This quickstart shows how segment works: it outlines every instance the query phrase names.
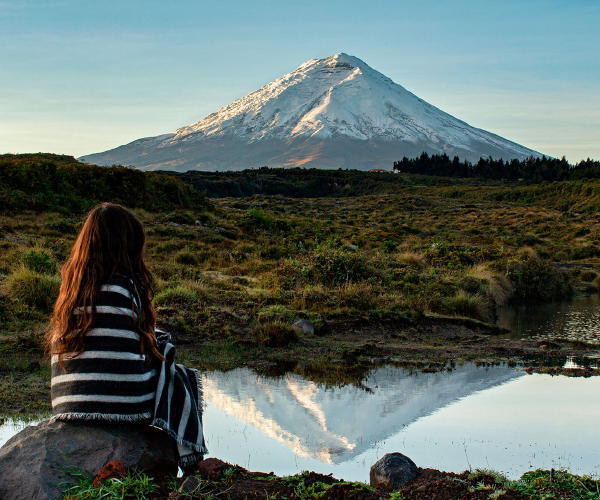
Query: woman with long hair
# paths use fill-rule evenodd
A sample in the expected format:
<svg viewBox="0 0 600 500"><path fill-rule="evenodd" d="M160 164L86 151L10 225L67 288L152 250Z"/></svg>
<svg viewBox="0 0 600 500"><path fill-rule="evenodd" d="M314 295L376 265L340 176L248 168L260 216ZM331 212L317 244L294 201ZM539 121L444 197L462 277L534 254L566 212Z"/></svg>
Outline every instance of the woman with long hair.
<svg viewBox="0 0 600 500"><path fill-rule="evenodd" d="M181 466L185 471L193 468L206 451L202 429L202 400L200 379L196 371L174 363L174 349L168 334L156 329L156 316L152 301L152 276L144 261L145 234L141 222L122 205L103 203L91 210L61 271L62 281L46 340L52 363L52 396L53 420L139 423L155 425L168 433L177 443Z"/></svg>

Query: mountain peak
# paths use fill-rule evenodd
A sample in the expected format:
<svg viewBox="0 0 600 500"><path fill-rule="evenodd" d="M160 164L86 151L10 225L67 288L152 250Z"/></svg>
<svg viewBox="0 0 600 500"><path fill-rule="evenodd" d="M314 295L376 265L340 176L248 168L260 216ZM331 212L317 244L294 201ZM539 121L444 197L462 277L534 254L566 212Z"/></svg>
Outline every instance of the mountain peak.
<svg viewBox="0 0 600 500"><path fill-rule="evenodd" d="M449 154L476 161L481 156L510 159L527 157L538 153L493 134L473 127L424 101L353 55L340 52L321 59L310 59L291 72L236 100L197 122L179 129L172 135L135 141L131 147L142 152L125 156L125 163L143 166L186 168L191 165L200 169L222 161L236 150L239 155L234 162L247 166L254 164L277 166L321 166L327 168L390 168L393 161L405 156L416 156L422 152ZM85 160L113 163L128 146L123 146L116 157L112 153L88 156ZM207 145L230 144L209 154ZM197 158L177 158L194 149ZM156 150L159 161L154 161L148 150ZM251 150L256 152L256 159L250 160L248 155Z"/></svg>

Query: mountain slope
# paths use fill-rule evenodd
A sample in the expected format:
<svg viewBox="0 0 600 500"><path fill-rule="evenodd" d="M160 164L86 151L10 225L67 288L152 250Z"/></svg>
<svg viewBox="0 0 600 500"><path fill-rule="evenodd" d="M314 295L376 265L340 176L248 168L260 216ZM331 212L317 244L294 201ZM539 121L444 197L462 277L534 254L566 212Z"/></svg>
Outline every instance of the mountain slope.
<svg viewBox="0 0 600 500"><path fill-rule="evenodd" d="M175 133L141 139L109 151L82 157L84 161L105 165L118 163L129 164L146 169L171 169L183 171L190 169L222 170L246 168L253 166L312 166L324 168L391 168L393 161L405 156L415 156L424 151L431 153L445 153L473 160L486 156L521 159L538 153L494 134L475 128L427 103L355 57L340 53L324 59L309 60L292 72L237 100L191 125L178 129Z"/></svg>

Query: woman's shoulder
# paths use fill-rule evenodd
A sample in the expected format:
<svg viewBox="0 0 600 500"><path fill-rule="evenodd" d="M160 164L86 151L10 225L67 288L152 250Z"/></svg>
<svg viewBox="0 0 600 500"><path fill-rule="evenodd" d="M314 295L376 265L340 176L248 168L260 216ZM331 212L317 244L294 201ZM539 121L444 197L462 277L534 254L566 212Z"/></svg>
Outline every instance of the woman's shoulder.
<svg viewBox="0 0 600 500"><path fill-rule="evenodd" d="M135 290L135 286L131 278L119 273L113 273L101 284L100 291L103 292L108 292L121 294L129 299L133 298Z"/></svg>

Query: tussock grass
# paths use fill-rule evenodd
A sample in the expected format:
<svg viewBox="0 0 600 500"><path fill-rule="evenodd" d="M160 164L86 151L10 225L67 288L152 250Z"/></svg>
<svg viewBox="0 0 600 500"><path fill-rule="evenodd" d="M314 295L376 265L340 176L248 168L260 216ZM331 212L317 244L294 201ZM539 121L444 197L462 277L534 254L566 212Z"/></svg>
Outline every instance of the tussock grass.
<svg viewBox="0 0 600 500"><path fill-rule="evenodd" d="M269 321L267 322L260 323L256 326L255 331L256 341L262 345L272 347L284 347L298 340L297 332L288 324L281 321Z"/></svg>
<svg viewBox="0 0 600 500"><path fill-rule="evenodd" d="M5 279L2 287L5 294L9 297L20 301L27 305L44 312L50 312L57 297L60 286L60 278L56 275L45 274L26 268L28 267L22 266L9 274Z"/></svg>

